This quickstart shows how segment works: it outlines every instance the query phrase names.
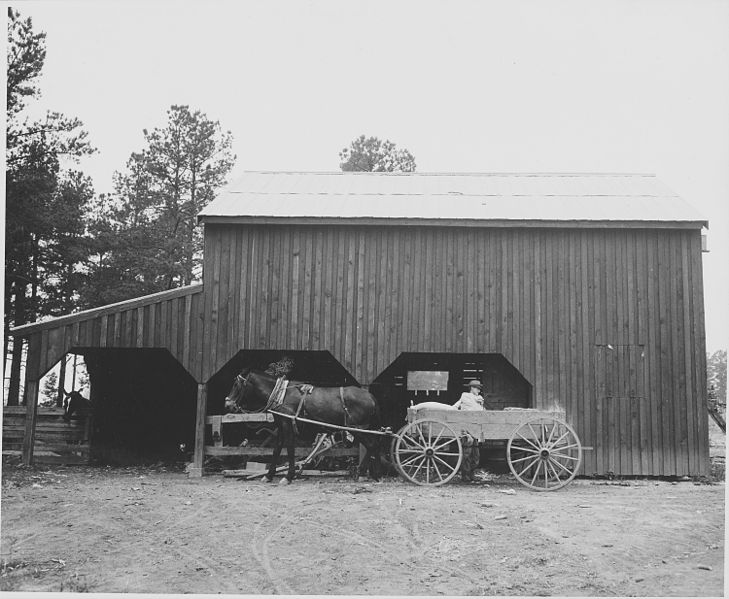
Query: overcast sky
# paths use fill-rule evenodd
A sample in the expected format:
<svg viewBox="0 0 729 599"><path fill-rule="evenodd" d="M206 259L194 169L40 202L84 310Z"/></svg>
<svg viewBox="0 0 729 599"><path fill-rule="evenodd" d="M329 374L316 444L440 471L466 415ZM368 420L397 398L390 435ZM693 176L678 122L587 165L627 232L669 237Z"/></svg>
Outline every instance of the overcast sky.
<svg viewBox="0 0 729 599"><path fill-rule="evenodd" d="M414 153L419 171L488 172L651 172L702 212L710 222L708 255L704 253L708 348L729 346L729 276L729 1L613 0L602 2L394 2L271 2L256 2L21 2L14 5L47 34L47 59L35 111L55 110L81 118L100 153L80 163L100 192L111 190L112 172L122 169L130 153L143 147L142 129L162 126L170 104L187 104L204 112L234 134L238 170L338 170L338 151L360 133L387 138Z"/></svg>

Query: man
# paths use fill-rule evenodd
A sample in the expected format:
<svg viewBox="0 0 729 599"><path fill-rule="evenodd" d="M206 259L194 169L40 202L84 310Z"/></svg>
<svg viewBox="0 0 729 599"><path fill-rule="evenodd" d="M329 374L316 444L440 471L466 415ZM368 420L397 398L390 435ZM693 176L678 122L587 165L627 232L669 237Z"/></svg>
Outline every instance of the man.
<svg viewBox="0 0 729 599"><path fill-rule="evenodd" d="M473 474L479 463L480 457L480 451L477 439L465 432L461 439L463 450L463 458L461 468L461 474L463 482L474 482ZM482 386L479 380L472 380L469 384L469 391L462 394L459 400L455 403L453 407L459 410L468 411L474 411L483 410L483 399L480 394Z"/></svg>
<svg viewBox="0 0 729 599"><path fill-rule="evenodd" d="M461 410L484 410L483 399L480 395L482 386L479 380L472 380L469 384L469 392L462 393L461 398L452 406L455 408Z"/></svg>

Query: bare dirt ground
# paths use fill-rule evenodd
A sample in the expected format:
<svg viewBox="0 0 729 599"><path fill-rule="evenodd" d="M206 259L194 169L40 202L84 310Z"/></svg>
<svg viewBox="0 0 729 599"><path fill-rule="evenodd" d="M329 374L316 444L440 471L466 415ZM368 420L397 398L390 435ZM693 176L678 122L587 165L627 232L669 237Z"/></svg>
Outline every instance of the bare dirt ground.
<svg viewBox="0 0 729 599"><path fill-rule="evenodd" d="M191 480L182 472L159 469L80 467L22 469L6 465L3 474L0 590L177 593L448 595L634 595L717 596L724 594L724 483L702 484L691 482L578 480L566 488L549 494L530 491L506 477L480 484L453 483L439 488L416 487L394 478L378 483L356 483L345 478L303 479L288 487L209 476Z"/></svg>

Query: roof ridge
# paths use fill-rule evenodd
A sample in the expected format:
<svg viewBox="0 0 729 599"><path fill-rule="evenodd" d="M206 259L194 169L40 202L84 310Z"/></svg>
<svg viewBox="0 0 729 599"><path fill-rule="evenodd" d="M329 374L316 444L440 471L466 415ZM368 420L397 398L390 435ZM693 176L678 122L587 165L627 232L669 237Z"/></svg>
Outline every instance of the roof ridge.
<svg viewBox="0 0 729 599"><path fill-rule="evenodd" d="M524 177L568 177L595 176L642 177L656 177L656 173L624 172L521 172L463 172L443 171L421 172L375 172L353 171L307 171L285 170L244 170L242 174L314 175L329 175L344 176L350 175L363 176L472 176L494 177L501 176Z"/></svg>

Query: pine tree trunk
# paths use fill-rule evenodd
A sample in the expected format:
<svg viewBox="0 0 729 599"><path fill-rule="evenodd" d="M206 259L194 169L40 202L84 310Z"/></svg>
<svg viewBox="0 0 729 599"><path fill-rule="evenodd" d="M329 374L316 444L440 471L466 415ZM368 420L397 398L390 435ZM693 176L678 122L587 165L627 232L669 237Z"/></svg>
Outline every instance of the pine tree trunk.
<svg viewBox="0 0 729 599"><path fill-rule="evenodd" d="M8 392L7 405L12 406L17 406L20 402L20 382L22 358L22 350L23 346L22 339L16 336L13 339L12 359L10 373L10 382ZM26 316L25 312L26 308L25 285L20 285L16 278L14 285L15 297L15 315L14 322L16 326L26 323Z"/></svg>

